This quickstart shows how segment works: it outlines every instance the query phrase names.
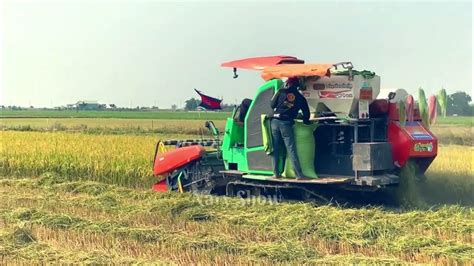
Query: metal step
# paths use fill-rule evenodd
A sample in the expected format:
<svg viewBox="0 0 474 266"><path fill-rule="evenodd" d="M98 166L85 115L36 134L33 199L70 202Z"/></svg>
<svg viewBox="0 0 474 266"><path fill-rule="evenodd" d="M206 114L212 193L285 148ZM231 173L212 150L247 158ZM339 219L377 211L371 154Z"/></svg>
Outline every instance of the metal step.
<svg viewBox="0 0 474 266"><path fill-rule="evenodd" d="M360 176L356 181L355 177L349 176L345 176L321 175L317 178L310 179L306 180L298 180L294 178L276 178L272 176L265 175L251 174L244 172L236 170L226 170L222 171L219 171L219 173L229 176L240 177L245 179L274 182L281 183L304 184L350 184L360 186L383 186L387 185L396 184L399 182L399 177L395 175L388 174L372 176Z"/></svg>
<svg viewBox="0 0 474 266"><path fill-rule="evenodd" d="M355 180L355 184L357 185L364 186L383 186L393 184L398 184L399 182L399 177L395 175L389 174L383 174L385 175L367 176L360 176L359 178Z"/></svg>
<svg viewBox="0 0 474 266"><path fill-rule="evenodd" d="M248 179L258 180L263 181L268 181L282 183L306 184L334 184L349 183L355 179L352 177L330 177L316 178L304 180L298 180L294 178L277 178L270 176L260 175L246 174L241 177Z"/></svg>
<svg viewBox="0 0 474 266"><path fill-rule="evenodd" d="M248 173L236 170L221 170L223 171L219 171L219 173L230 176L234 176L241 177L246 174Z"/></svg>

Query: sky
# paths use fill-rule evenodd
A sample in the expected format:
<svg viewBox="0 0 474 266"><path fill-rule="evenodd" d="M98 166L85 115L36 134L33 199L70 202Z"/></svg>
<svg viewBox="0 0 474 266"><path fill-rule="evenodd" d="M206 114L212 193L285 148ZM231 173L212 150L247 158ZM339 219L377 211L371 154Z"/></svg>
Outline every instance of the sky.
<svg viewBox="0 0 474 266"><path fill-rule="evenodd" d="M178 1L124 0L120 1L102 0L54 0L2 0L0 13L1 47L0 104L42 107L61 106L81 100L93 100L125 107L154 106L169 108L173 103L183 107L185 100L195 96L194 87L212 96L222 97L225 103L235 104L245 97L252 97L257 87L263 82L258 72L241 70L237 79L232 79L232 69L219 67L222 62L248 57L274 55L293 55L312 63L333 63L351 60L357 70L373 70L381 77L381 88L403 88L413 93L421 86L429 95L435 93L443 86L450 93L460 90L466 91L472 95L473 60L472 47L472 1L259 1Z"/></svg>

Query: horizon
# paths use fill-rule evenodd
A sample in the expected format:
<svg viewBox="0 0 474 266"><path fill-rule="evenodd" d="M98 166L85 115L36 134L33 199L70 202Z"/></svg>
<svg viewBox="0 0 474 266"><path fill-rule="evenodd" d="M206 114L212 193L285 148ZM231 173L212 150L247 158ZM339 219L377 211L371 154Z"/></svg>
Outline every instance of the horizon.
<svg viewBox="0 0 474 266"><path fill-rule="evenodd" d="M176 104L177 108L173 109L173 103L169 106L163 107L152 105L123 106L117 105L113 103L107 103L99 101L93 100L80 100L73 103L65 104L53 106L49 106L19 105L4 105L0 103L1 109L10 109L14 107L24 109L42 109L53 110L59 108L66 108L66 110L75 110L68 107L68 105L73 105L79 102L94 102L100 105L106 105L105 109L89 110L80 110L80 112L86 112L93 111L91 112L102 111L108 111L116 109L132 110L136 110L140 108L146 108L147 111L167 111L171 110L174 111L179 110L191 112L198 111L198 107L196 110L186 110L184 105L180 106L181 105ZM452 93L447 93L448 96L454 93L460 92L464 92L472 98L473 95L468 92L459 90ZM227 103L223 102L222 105L228 105L224 108L231 106L236 106L240 103ZM210 112L215 112L213 111L222 112L230 112L223 110L206 110L205 108L201 111ZM470 106L474 106L474 100L469 103ZM415 102L419 102L415 94L412 95L416 98ZM199 101L199 99L195 97L188 98L190 99L193 98ZM115 105L115 107L110 107L110 105ZM138 110L142 112L142 109Z"/></svg>

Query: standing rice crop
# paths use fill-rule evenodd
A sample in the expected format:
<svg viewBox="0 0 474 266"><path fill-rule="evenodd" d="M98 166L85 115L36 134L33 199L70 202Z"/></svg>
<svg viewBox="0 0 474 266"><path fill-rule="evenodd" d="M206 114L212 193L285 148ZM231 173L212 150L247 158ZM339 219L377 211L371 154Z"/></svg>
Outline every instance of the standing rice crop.
<svg viewBox="0 0 474 266"><path fill-rule="evenodd" d="M151 172L155 145L157 140L166 136L99 135L60 133L13 132L0 132L2 143L0 150L1 175L32 176L37 176L47 172L52 172L71 179L87 179L133 187L149 186L154 179Z"/></svg>

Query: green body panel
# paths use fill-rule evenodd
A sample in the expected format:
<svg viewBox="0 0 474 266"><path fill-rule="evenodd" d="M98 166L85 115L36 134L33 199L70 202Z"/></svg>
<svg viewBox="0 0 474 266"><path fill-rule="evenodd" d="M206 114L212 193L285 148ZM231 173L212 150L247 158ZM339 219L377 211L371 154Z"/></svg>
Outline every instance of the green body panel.
<svg viewBox="0 0 474 266"><path fill-rule="evenodd" d="M244 144L244 125L234 121L233 118L228 118L226 124L225 130L224 132L223 147L222 145L223 150L227 150L232 147L243 146Z"/></svg>
<svg viewBox="0 0 474 266"><path fill-rule="evenodd" d="M274 175L272 171L258 170L253 169L249 169L248 164L246 163L246 167L245 172L247 172L251 174L270 175ZM260 151L264 151L264 146L260 146L258 147L254 147L245 149L245 158L244 156L245 161L247 162L247 156L246 156L248 152ZM272 156L270 155L264 155L267 156ZM240 168L239 166L239 170L241 170ZM243 168L242 171L244 170Z"/></svg>
<svg viewBox="0 0 474 266"><path fill-rule="evenodd" d="M258 88L256 95L253 97L252 102L249 108L243 124L238 122L234 121L235 109L232 117L228 118L226 123L222 147L222 155L225 165L226 170L232 169L229 164L233 163L237 165L237 170L255 174L273 175L271 171L253 170L248 168L247 153L253 151L264 150L263 145L255 147L247 148L247 131L245 130L248 123L248 115L254 107L255 99L263 92L270 88L274 88L274 92L278 90L282 84L281 80L277 79L268 81Z"/></svg>
<svg viewBox="0 0 474 266"><path fill-rule="evenodd" d="M249 108L248 114L249 113L253 108L255 103L255 99L262 93L268 89L272 87L274 88L274 92L276 92L281 86L283 82L282 81L278 79L273 79L275 80L271 80L263 84L263 85L259 87L256 94L252 100L252 102ZM245 131L245 147L247 147L247 131ZM245 119L245 126L247 126L248 122L248 115L247 115ZM267 103L270 104L270 103L271 102Z"/></svg>
<svg viewBox="0 0 474 266"><path fill-rule="evenodd" d="M225 165L225 167L228 171L229 167L229 163L240 162L245 159L244 148L243 150L244 140L244 128L243 124L234 121L233 116L234 118L235 109L232 117L228 118L226 124L224 132L223 143L221 148L222 150L222 155Z"/></svg>

